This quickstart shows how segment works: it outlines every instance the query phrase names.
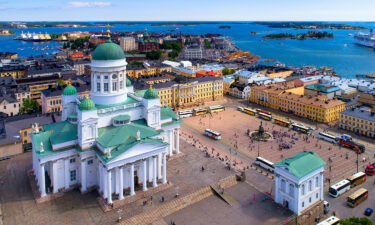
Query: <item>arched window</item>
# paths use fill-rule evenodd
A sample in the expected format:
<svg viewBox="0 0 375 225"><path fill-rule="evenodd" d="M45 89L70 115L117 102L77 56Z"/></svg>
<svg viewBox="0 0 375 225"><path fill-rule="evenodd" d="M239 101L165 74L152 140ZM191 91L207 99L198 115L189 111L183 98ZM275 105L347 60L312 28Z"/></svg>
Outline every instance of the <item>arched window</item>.
<svg viewBox="0 0 375 225"><path fill-rule="evenodd" d="M309 180L309 191L312 191L312 180Z"/></svg>
<svg viewBox="0 0 375 225"><path fill-rule="evenodd" d="M294 197L294 185L293 184L289 184L289 195L292 197Z"/></svg>
<svg viewBox="0 0 375 225"><path fill-rule="evenodd" d="M305 195L305 187L304 183L301 187L301 194L304 195Z"/></svg>
<svg viewBox="0 0 375 225"><path fill-rule="evenodd" d="M318 175L315 179L315 186L318 187L319 187L319 179Z"/></svg>
<svg viewBox="0 0 375 225"><path fill-rule="evenodd" d="M286 182L283 178L281 181L281 191L284 192L286 191Z"/></svg>

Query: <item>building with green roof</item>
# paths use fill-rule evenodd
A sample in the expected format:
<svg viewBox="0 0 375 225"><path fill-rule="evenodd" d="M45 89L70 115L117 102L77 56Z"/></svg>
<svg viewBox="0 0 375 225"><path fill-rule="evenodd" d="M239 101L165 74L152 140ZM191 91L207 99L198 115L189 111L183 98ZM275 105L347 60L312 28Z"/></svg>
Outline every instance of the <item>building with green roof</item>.
<svg viewBox="0 0 375 225"><path fill-rule="evenodd" d="M275 174L275 202L285 206L298 215L315 205L315 204L324 200L324 178L323 174L326 163L321 157L314 152L310 151L308 152L302 152L274 164Z"/></svg>
<svg viewBox="0 0 375 225"><path fill-rule="evenodd" d="M122 49L110 40L98 46L93 53L90 97L81 98L77 94L77 90L69 84L62 93L62 114L61 121L43 126L42 130L36 130L31 134L33 169L40 193L40 198L47 198L47 190L52 189L52 193L69 190L73 187L79 187L82 193L92 188L96 188L106 204L111 204L115 201L124 199L128 195L135 195L135 186L140 186L144 192L167 182L167 162L166 158L179 153L179 130L181 121L170 108L161 107L156 90L151 89L142 96L135 94L132 84L126 76L126 61ZM127 188L131 192L124 192ZM50 184L45 180L51 180Z"/></svg>

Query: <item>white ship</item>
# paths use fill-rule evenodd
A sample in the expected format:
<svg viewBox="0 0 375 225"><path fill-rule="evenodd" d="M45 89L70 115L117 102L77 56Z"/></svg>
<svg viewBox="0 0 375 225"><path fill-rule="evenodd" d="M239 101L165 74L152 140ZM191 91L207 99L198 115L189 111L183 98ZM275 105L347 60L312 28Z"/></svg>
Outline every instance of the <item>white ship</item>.
<svg viewBox="0 0 375 225"><path fill-rule="evenodd" d="M25 33L21 32L20 36L14 39L17 40L26 41L37 42L41 42L48 41L52 40L52 39L48 33L42 34L43 33L36 34L38 33Z"/></svg>
<svg viewBox="0 0 375 225"><path fill-rule="evenodd" d="M356 33L354 36L354 37L356 44L368 47L375 47L375 36L372 29L371 28L370 33Z"/></svg>

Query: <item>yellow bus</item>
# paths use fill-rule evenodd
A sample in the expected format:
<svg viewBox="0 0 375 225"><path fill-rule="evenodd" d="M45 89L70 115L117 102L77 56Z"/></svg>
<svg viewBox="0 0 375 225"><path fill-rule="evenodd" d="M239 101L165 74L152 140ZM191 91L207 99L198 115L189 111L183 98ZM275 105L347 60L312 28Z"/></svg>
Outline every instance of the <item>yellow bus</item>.
<svg viewBox="0 0 375 225"><path fill-rule="evenodd" d="M225 107L220 105L216 105L214 106L209 106L209 111L212 113L216 112L220 112L225 111Z"/></svg>
<svg viewBox="0 0 375 225"><path fill-rule="evenodd" d="M193 115L196 116L203 115L208 113L208 108L198 108L193 110Z"/></svg>
<svg viewBox="0 0 375 225"><path fill-rule="evenodd" d="M274 123L281 126L285 127L289 127L290 126L290 122L282 119L274 118Z"/></svg>
<svg viewBox="0 0 375 225"><path fill-rule="evenodd" d="M355 207L362 202L368 198L368 190L363 188L361 188L355 192L347 198L347 205L354 208Z"/></svg>
<svg viewBox="0 0 375 225"><path fill-rule="evenodd" d="M255 110L250 108L244 108L243 112L250 115L255 116L259 115L257 114L259 113Z"/></svg>
<svg viewBox="0 0 375 225"><path fill-rule="evenodd" d="M347 179L348 181L349 179L350 183L351 188L352 188L365 182L366 180L366 174L363 172L359 172L352 175L352 176Z"/></svg>

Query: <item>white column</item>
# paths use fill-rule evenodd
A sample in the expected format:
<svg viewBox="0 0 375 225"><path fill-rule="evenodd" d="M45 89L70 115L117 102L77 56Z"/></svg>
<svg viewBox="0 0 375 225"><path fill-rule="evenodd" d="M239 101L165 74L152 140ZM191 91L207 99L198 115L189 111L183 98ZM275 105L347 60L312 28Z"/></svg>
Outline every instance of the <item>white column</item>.
<svg viewBox="0 0 375 225"><path fill-rule="evenodd" d="M179 129L176 129L176 154L179 154L180 153L179 146L179 135L180 137L179 133Z"/></svg>
<svg viewBox="0 0 375 225"><path fill-rule="evenodd" d="M39 186L41 194L41 198L42 197L46 196L45 179L45 166L46 165L42 164L40 166L40 173Z"/></svg>
<svg viewBox="0 0 375 225"><path fill-rule="evenodd" d="M153 173L152 171L153 167L152 162L153 164L152 157L149 157L147 161L148 161L148 181L151 182L152 182L152 177Z"/></svg>
<svg viewBox="0 0 375 225"><path fill-rule="evenodd" d="M119 198L120 200L124 199L123 190L123 169L125 168L121 167L119 169L119 177L120 175L119 186L120 186L119 189L120 187L119 194Z"/></svg>
<svg viewBox="0 0 375 225"><path fill-rule="evenodd" d="M83 192L87 191L86 176L86 162L82 160L81 161L81 192Z"/></svg>
<svg viewBox="0 0 375 225"><path fill-rule="evenodd" d="M143 191L147 191L147 161L145 160L143 160L143 172L142 170L143 174L143 186L142 184L143 188Z"/></svg>
<svg viewBox="0 0 375 225"><path fill-rule="evenodd" d="M319 179L320 185L320 196L319 196L321 200L324 200L324 176L323 172L321 172L319 177L320 181Z"/></svg>
<svg viewBox="0 0 375 225"><path fill-rule="evenodd" d="M111 204L112 202L112 191L111 172L109 169L107 172L107 193L108 203Z"/></svg>
<svg viewBox="0 0 375 225"><path fill-rule="evenodd" d="M118 194L120 193L119 177L119 167L116 167L115 170L115 180L114 178L115 182L115 193Z"/></svg>
<svg viewBox="0 0 375 225"><path fill-rule="evenodd" d="M100 162L98 162L98 166L99 180L99 195L101 191L102 193L103 189L102 183L103 177L102 170L102 166Z"/></svg>
<svg viewBox="0 0 375 225"><path fill-rule="evenodd" d="M163 162L162 169L163 167L162 173L163 171L162 178L162 182L163 184L167 183L167 177L166 179L167 171L167 164L166 157L166 153L164 153L163 156Z"/></svg>
<svg viewBox="0 0 375 225"><path fill-rule="evenodd" d="M159 153L158 156L157 161L157 165L158 171L157 169L158 173L158 179L162 179L162 153Z"/></svg>
<svg viewBox="0 0 375 225"><path fill-rule="evenodd" d="M108 186L107 184L108 180L108 176L107 171L104 167L104 164L102 170L103 178L102 182L103 192L103 198L108 198L108 194L107 192Z"/></svg>
<svg viewBox="0 0 375 225"><path fill-rule="evenodd" d="M169 137L169 155L172 156L173 154L173 130L169 130L171 131L168 131Z"/></svg>
<svg viewBox="0 0 375 225"><path fill-rule="evenodd" d="M157 158L155 157L153 157L153 187L157 187Z"/></svg>
<svg viewBox="0 0 375 225"><path fill-rule="evenodd" d="M70 164L70 160L68 157L67 160L66 158L64 162L65 166L64 164L65 168L64 166L65 172L65 184L64 186L66 190L69 189L70 185L70 167L69 169Z"/></svg>
<svg viewBox="0 0 375 225"><path fill-rule="evenodd" d="M58 191L58 183L57 185L58 181L57 166L57 161L53 161L55 162L52 162L52 166L53 182L53 193L57 193Z"/></svg>
<svg viewBox="0 0 375 225"><path fill-rule="evenodd" d="M130 194L132 197L135 193L134 188L134 164L132 163L130 167Z"/></svg>

